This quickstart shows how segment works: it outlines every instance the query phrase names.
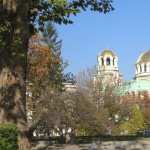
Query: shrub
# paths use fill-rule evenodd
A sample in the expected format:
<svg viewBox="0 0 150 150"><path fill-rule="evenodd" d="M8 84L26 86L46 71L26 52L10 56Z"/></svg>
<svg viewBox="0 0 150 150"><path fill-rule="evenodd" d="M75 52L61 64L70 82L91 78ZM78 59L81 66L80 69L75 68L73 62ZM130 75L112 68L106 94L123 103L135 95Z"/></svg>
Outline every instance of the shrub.
<svg viewBox="0 0 150 150"><path fill-rule="evenodd" d="M16 150L18 149L17 142L17 136L18 132L17 134L17 129L15 125L13 124L0 124L0 150Z"/></svg>
<svg viewBox="0 0 150 150"><path fill-rule="evenodd" d="M146 129L147 126L146 123L144 116L139 106L138 105L134 105L131 109L131 115L128 121L122 122L123 123L119 125L121 126L119 127L123 134L132 135L136 135L138 131Z"/></svg>

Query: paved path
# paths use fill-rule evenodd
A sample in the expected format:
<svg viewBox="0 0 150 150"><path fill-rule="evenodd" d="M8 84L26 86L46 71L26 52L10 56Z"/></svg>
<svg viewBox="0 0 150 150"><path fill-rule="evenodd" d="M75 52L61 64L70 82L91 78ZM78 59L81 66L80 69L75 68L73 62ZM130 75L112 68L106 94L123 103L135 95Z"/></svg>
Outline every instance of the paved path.
<svg viewBox="0 0 150 150"><path fill-rule="evenodd" d="M98 146L97 150L150 150L150 139L143 139L145 140L129 141L111 141L103 142L100 144L97 143L97 148ZM48 146L50 147L46 150L90 150L91 144L83 144L81 145L58 145Z"/></svg>

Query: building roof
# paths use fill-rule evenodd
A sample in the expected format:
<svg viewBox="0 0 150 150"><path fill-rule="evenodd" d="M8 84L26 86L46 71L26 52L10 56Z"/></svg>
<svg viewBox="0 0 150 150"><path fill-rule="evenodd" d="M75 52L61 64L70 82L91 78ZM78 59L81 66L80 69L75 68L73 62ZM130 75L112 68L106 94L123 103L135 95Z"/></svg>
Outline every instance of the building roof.
<svg viewBox="0 0 150 150"><path fill-rule="evenodd" d="M150 62L150 50L149 50L145 52L140 55L137 61L137 63L145 63Z"/></svg>
<svg viewBox="0 0 150 150"><path fill-rule="evenodd" d="M130 92L128 93L133 92L137 92L150 91L150 80L132 80L127 82L126 82L122 85L118 87L117 88L117 93L120 95L125 95L123 94Z"/></svg>
<svg viewBox="0 0 150 150"><path fill-rule="evenodd" d="M114 57L116 56L113 51L109 50L110 49L106 49L99 55L103 56L106 55L110 55Z"/></svg>

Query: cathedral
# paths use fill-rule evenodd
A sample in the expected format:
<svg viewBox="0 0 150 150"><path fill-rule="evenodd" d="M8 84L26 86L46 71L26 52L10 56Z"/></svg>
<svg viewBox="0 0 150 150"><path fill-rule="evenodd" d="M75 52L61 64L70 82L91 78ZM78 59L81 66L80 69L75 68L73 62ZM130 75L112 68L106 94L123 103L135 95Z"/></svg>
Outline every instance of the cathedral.
<svg viewBox="0 0 150 150"><path fill-rule="evenodd" d="M132 80L128 81L124 81L122 76L119 71L118 64L118 58L116 54L113 51L109 50L104 50L98 57L97 62L98 60L97 68L97 72L95 77L94 80L101 80L104 85L110 85L115 87L116 90L117 88L117 93L119 93L119 95L133 94L137 94L147 92L149 96L150 94L150 50L145 52L140 55L135 64L135 75Z"/></svg>

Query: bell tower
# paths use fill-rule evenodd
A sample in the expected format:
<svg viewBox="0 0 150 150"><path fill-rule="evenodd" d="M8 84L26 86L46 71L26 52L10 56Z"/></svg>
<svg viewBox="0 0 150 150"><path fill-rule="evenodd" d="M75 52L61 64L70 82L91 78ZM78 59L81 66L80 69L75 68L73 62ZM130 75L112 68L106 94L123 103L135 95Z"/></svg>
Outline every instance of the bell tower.
<svg viewBox="0 0 150 150"><path fill-rule="evenodd" d="M119 72L118 65L118 57L110 50L104 50L99 56L98 54L97 61L98 61L97 68L97 78L99 78L104 84L115 85L120 85L122 81L122 76Z"/></svg>

